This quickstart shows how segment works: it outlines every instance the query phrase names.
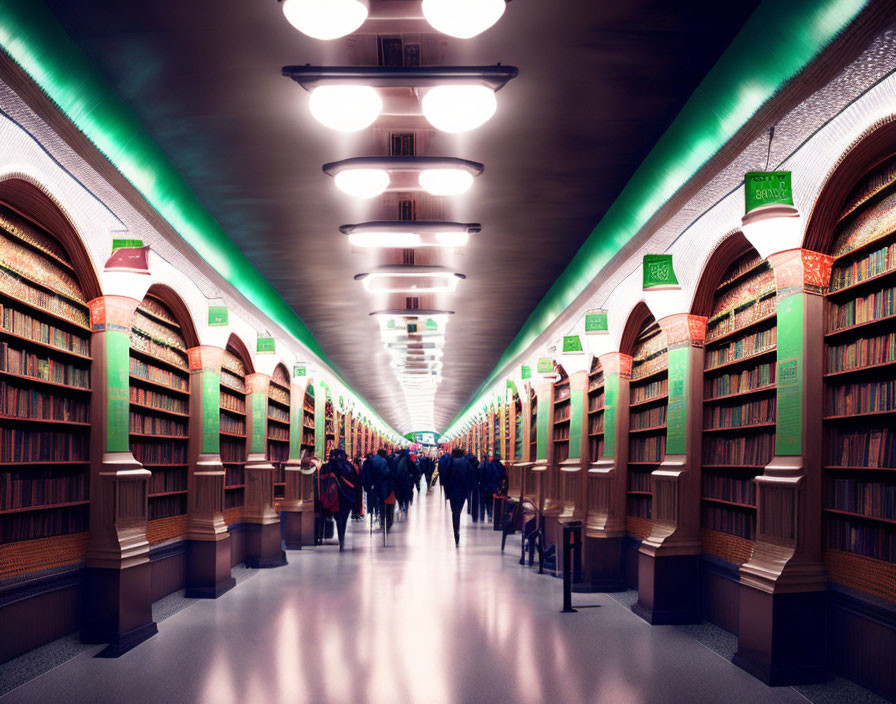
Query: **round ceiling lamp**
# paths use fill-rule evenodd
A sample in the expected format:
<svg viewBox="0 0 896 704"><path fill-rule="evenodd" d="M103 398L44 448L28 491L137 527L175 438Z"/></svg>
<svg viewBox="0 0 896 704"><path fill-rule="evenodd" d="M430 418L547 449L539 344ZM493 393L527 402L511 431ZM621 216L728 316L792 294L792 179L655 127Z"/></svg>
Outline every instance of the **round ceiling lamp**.
<svg viewBox="0 0 896 704"><path fill-rule="evenodd" d="M444 168L446 169L428 169L421 171L418 178L420 186L428 193L435 196L455 196L464 194L472 188L474 177L470 172L460 169Z"/></svg>
<svg viewBox="0 0 896 704"><path fill-rule="evenodd" d="M342 225L339 230L348 237L351 245L357 247L409 248L416 247L461 247L466 244L471 234L478 234L482 227L477 223L466 223L431 221L373 221L358 224Z"/></svg>
<svg viewBox="0 0 896 704"><path fill-rule="evenodd" d="M283 12L287 20L299 31L315 39L330 40L345 36L357 30L366 21L369 11L369 0L284 0L283 5Z"/></svg>
<svg viewBox="0 0 896 704"><path fill-rule="evenodd" d="M310 109L313 116L321 123L331 129L342 132L356 132L368 127L376 121L383 107L382 99L377 91L370 86L334 84L332 85L320 85L311 92Z"/></svg>
<svg viewBox="0 0 896 704"><path fill-rule="evenodd" d="M448 133L458 134L476 129L490 120L497 110L497 100L494 92L490 87L483 85L449 85L435 86L424 93L421 103L423 113L428 122L435 128Z"/></svg>
<svg viewBox="0 0 896 704"><path fill-rule="evenodd" d="M436 30L453 37L464 39L474 37L494 25L502 16L506 7L506 0L423 0L422 9L425 19Z"/></svg>
<svg viewBox="0 0 896 704"><path fill-rule="evenodd" d="M339 189L348 194L361 198L371 198L388 190L399 191L415 190L409 178L415 175L419 188L435 196L455 196L464 194L472 188L475 178L483 172L484 164L454 157L406 156L369 157L351 158L322 165L323 171L334 178ZM397 181L392 179L392 173L398 174Z"/></svg>
<svg viewBox="0 0 896 704"><path fill-rule="evenodd" d="M339 190L349 195L362 199L368 199L382 194L389 187L391 180L388 172L381 169L349 169L338 172L334 177L334 182Z"/></svg>

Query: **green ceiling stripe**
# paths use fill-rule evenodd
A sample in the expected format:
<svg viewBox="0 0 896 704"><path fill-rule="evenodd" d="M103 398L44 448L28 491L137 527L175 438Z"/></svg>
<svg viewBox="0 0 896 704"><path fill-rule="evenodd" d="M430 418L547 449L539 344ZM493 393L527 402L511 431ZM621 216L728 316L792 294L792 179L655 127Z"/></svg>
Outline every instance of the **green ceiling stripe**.
<svg viewBox="0 0 896 704"><path fill-rule="evenodd" d="M151 137L127 105L103 79L83 52L78 48L43 2L36 0L3 0L0 4L0 46L34 81L72 122L102 153L200 256L254 305L339 374L306 325L250 262L219 225L184 181L171 161ZM385 427L389 427L359 395L359 400Z"/></svg>
<svg viewBox="0 0 896 704"><path fill-rule="evenodd" d="M520 354L578 297L615 255L690 178L751 119L758 109L804 68L850 24L867 4L867 0L764 0L749 19L646 158L580 249L531 314L487 378L473 395L470 402L452 422L450 428L470 409L477 406L486 388L492 384L510 361Z"/></svg>

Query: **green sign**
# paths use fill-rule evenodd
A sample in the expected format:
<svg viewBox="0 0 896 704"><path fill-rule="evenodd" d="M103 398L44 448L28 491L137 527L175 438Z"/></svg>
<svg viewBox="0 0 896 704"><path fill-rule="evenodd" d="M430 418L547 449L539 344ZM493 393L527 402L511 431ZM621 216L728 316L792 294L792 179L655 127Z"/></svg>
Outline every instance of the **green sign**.
<svg viewBox="0 0 896 704"><path fill-rule="evenodd" d="M521 379L531 379L531 367L527 365L523 365L521 368Z"/></svg>
<svg viewBox="0 0 896 704"><path fill-rule="evenodd" d="M227 326L229 321L228 314L228 309L224 306L210 306L208 314L208 326Z"/></svg>
<svg viewBox="0 0 896 704"><path fill-rule="evenodd" d="M275 353L275 339L272 337L258 337L257 342L257 353Z"/></svg>
<svg viewBox="0 0 896 704"><path fill-rule="evenodd" d="M537 372L541 374L551 374L554 370L554 366L552 358L539 358L537 365Z"/></svg>
<svg viewBox="0 0 896 704"><path fill-rule="evenodd" d="M425 326L427 331L434 331L438 330L438 325L435 320L427 319Z"/></svg>
<svg viewBox="0 0 896 704"><path fill-rule="evenodd" d="M585 333L591 333L608 332L608 312L604 309L594 309L586 312L585 321Z"/></svg>
<svg viewBox="0 0 896 704"><path fill-rule="evenodd" d="M664 254L652 255L648 254L643 256L643 290L654 289L679 288L679 283L674 272L672 257L670 254Z"/></svg>
<svg viewBox="0 0 896 704"><path fill-rule="evenodd" d="M779 172L748 172L745 176L745 211L748 212L759 207L775 204L793 205L793 196L791 180L791 172L787 171Z"/></svg>
<svg viewBox="0 0 896 704"><path fill-rule="evenodd" d="M572 336L564 336L563 341L563 353L572 353L583 352L583 348L579 336L574 335Z"/></svg>
<svg viewBox="0 0 896 704"><path fill-rule="evenodd" d="M307 374L307 367L304 365L294 364L293 375L295 377L305 377Z"/></svg>
<svg viewBox="0 0 896 704"><path fill-rule="evenodd" d="M143 241L138 239L113 239L112 249L114 253L117 249L128 248L140 248L144 246Z"/></svg>

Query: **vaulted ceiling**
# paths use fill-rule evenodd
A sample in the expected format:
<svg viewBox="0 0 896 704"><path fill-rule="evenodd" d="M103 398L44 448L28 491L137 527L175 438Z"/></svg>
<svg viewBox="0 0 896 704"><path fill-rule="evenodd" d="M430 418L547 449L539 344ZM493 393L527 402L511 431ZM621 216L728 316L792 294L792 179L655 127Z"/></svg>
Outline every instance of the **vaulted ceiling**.
<svg viewBox="0 0 896 704"><path fill-rule="evenodd" d="M523 322L592 230L626 182L759 2L632 0L621 4L572 0L513 0L496 26L470 41L437 36L438 52L444 61L462 65L503 63L519 67L519 76L498 93L498 114L482 128L463 135L431 134L426 153L470 159L486 164L471 193L444 203L443 218L482 223L483 232L472 238L454 263L467 277L452 296L442 381L436 397L435 430L444 429L492 368ZM370 137L331 132L309 116L307 93L280 74L282 66L356 64L365 59L364 40L315 41L288 25L276 0L155 0L138 4L103 0L45 0L62 25L131 108L220 225L305 322L346 379L390 424L402 431L417 430L399 390L370 311L376 306L353 275L370 270L369 254L352 250L338 226L383 217L375 205L354 201L338 191L320 168L324 163L375 153Z"/></svg>

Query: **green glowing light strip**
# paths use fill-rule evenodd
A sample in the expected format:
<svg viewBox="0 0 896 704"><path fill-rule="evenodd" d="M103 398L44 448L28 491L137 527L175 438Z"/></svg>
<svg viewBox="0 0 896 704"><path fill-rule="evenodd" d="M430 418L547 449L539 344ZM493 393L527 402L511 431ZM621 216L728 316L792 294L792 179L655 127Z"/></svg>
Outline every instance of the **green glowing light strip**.
<svg viewBox="0 0 896 704"><path fill-rule="evenodd" d="M59 108L64 115L90 140L151 205L212 268L262 312L294 337L338 374L336 367L327 357L308 328L265 278L255 268L218 224L183 180L171 161L145 130L126 104L105 82L84 54L75 44L43 2L36 0L3 0L0 4L0 46L31 78ZM353 391L361 404L386 428L390 428L358 394Z"/></svg>
<svg viewBox="0 0 896 704"><path fill-rule="evenodd" d="M869 2L865 0L794 0L786 3L764 0L749 19L646 158L586 241L531 314L469 403L450 424L448 432L471 409L481 402L483 392L492 384L508 363L524 351L582 292L625 244L633 238L657 211L791 79L801 71L853 21Z"/></svg>

